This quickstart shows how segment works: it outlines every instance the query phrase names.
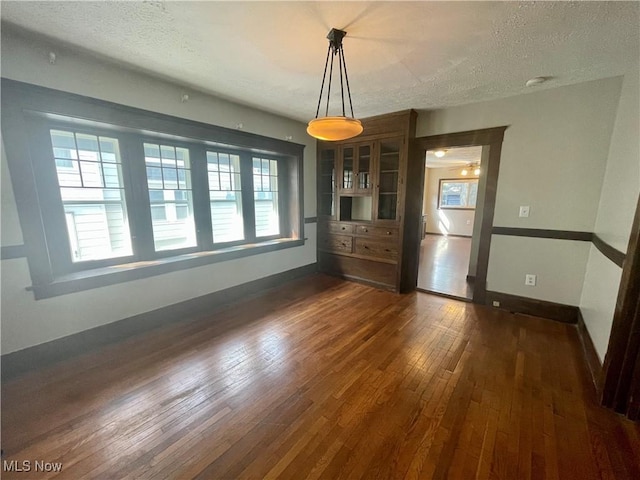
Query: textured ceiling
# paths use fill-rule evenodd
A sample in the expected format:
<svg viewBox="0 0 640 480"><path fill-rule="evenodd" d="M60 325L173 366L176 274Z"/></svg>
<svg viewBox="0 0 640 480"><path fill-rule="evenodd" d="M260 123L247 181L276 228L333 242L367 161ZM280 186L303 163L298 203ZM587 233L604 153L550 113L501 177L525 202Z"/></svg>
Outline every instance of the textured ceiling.
<svg viewBox="0 0 640 480"><path fill-rule="evenodd" d="M481 162L482 149L481 145L476 147L468 147L450 148L445 150L445 156L440 158L436 157L434 153L435 151L430 150L426 152L426 168L441 168L461 166Z"/></svg>
<svg viewBox="0 0 640 480"><path fill-rule="evenodd" d="M554 77L537 90L623 74L628 64L639 57L639 4L635 2L205 2L149 1L127 2L24 2L2 1L1 15L6 27L13 24L118 63L218 96L301 120L308 120L315 112L327 45L326 34L332 26L348 31L344 43L356 116L363 117L410 108L431 109L531 92L523 84L534 75Z"/></svg>

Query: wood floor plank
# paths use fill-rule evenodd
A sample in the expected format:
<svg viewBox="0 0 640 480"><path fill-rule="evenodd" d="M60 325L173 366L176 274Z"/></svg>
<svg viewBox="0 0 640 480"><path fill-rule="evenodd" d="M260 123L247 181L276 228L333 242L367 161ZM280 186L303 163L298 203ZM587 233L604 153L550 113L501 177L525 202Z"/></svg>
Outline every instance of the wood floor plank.
<svg viewBox="0 0 640 480"><path fill-rule="evenodd" d="M63 463L62 472L16 472L4 465L4 479L262 479L504 479L640 479L640 428L598 406L574 327L420 293L399 295L317 274L224 309L171 324L2 384L2 443L7 463L40 460Z"/></svg>

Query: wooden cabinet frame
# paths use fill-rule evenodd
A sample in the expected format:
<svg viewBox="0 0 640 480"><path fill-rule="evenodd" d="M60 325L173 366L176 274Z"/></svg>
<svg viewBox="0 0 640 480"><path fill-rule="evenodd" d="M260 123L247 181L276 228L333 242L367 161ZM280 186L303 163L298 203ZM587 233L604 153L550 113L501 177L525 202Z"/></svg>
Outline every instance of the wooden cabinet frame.
<svg viewBox="0 0 640 480"><path fill-rule="evenodd" d="M319 214L318 233L318 260L320 270L394 291L400 291L405 193L409 142L415 133L416 111L410 110L363 120L364 133L355 139L339 142L318 142L318 149L318 201L320 206L326 192L322 185L321 173L323 152L336 151L335 186L334 199L335 215ZM379 219L381 187L381 166L382 145L386 142L397 142L397 176L389 194L395 195L395 218ZM371 198L371 215L369 220L353 218L351 214L341 216L341 206L353 207L350 203L363 198ZM365 148L369 148L369 170L370 180L365 188L359 186L359 164L362 160L361 151ZM345 188L343 181L346 152L353 153L352 166L353 182Z"/></svg>

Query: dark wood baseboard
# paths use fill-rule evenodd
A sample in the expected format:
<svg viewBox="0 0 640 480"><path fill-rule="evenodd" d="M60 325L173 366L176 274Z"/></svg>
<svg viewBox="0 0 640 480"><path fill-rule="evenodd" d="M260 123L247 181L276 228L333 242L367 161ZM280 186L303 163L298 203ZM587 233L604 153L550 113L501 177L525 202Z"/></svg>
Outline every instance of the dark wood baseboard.
<svg viewBox="0 0 640 480"><path fill-rule="evenodd" d="M515 313L519 313L551 319L565 323L576 324L578 320L579 307L567 305L542 300L527 298L499 292L487 291L485 305L493 306L494 301L501 303L497 308L503 309Z"/></svg>
<svg viewBox="0 0 640 480"><path fill-rule="evenodd" d="M432 295L448 298L459 301L467 303L472 303L472 299L451 294L436 291L422 288L416 288L416 291Z"/></svg>
<svg viewBox="0 0 640 480"><path fill-rule="evenodd" d="M584 322L584 319L580 309L578 309L577 329L585 359L594 385L597 392L600 392L600 383L602 376L602 364L597 353L591 337Z"/></svg>
<svg viewBox="0 0 640 480"><path fill-rule="evenodd" d="M292 280L316 273L318 264L315 263L276 274L158 309L77 333L45 343L7 354L2 356L1 366L2 382L7 381L27 372L59 362L162 326L189 320L202 313L214 312L230 304L241 301Z"/></svg>

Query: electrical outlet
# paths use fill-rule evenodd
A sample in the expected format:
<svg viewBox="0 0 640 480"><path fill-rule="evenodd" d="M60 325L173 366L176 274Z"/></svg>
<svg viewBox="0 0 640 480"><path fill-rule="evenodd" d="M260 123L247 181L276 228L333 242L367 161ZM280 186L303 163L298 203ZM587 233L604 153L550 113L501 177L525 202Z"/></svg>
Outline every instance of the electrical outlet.
<svg viewBox="0 0 640 480"><path fill-rule="evenodd" d="M528 206L520 206L519 211L519 217L529 217L530 209L530 207Z"/></svg>
<svg viewBox="0 0 640 480"><path fill-rule="evenodd" d="M495 301L495 299L492 303L493 307L500 307L500 303L499 301Z"/></svg>
<svg viewBox="0 0 640 480"><path fill-rule="evenodd" d="M537 276L533 274L526 274L525 277L525 285L530 286L535 286L536 284Z"/></svg>
<svg viewBox="0 0 640 480"><path fill-rule="evenodd" d="M466 220L466 225L470 225L471 223L471 221L470 220Z"/></svg>

